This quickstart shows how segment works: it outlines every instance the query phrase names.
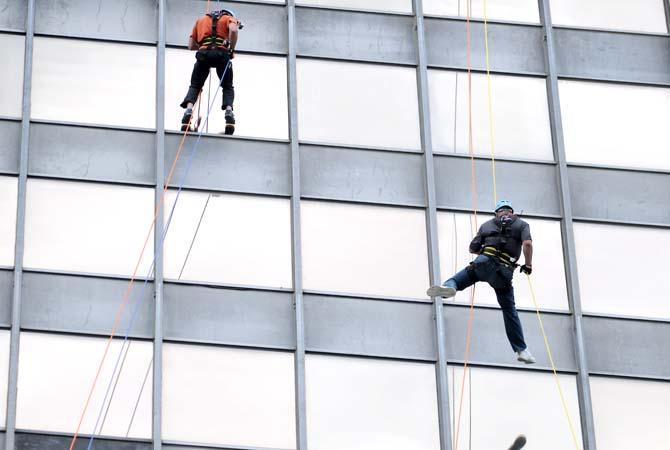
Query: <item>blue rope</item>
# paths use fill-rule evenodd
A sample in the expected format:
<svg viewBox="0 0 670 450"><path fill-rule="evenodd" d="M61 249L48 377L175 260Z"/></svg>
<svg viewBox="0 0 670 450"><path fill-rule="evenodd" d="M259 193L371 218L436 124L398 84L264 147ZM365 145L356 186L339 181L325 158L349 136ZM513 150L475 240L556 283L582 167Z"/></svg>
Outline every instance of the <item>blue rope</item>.
<svg viewBox="0 0 670 450"><path fill-rule="evenodd" d="M150 278L154 273L155 264L156 260L161 253L169 227L184 184L187 177L190 172L194 158L197 153L198 147L205 128L208 123L209 118L213 105L216 100L218 93L218 88L214 97L208 108L206 119L204 125L199 132L191 153L187 161L187 167L180 181L178 191L160 241L158 250L156 251L147 276L145 280L140 294L140 298L136 301L132 312L131 319L124 336L122 346L116 361L114 369L108 385L106 391L93 431L88 443L87 450L91 450L96 436L96 431L103 413L105 405L122 357L124 347L129 338L130 333L136 320L140 305ZM219 81L221 85L228 69L232 62L229 60ZM111 405L112 398L108 401ZM118 378L121 375L119 370ZM102 433L102 426L100 431Z"/></svg>

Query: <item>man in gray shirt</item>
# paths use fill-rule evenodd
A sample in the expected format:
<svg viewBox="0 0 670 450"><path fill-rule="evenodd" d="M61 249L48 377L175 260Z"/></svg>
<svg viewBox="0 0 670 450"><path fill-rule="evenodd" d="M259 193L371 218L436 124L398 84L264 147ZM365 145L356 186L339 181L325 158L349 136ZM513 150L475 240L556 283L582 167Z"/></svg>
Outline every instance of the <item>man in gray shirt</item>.
<svg viewBox="0 0 670 450"><path fill-rule="evenodd" d="M430 287L427 291L427 296L448 298L480 281L486 281L495 291L498 302L503 312L504 324L508 339L517 356L517 360L529 364L536 363L535 359L528 350L524 339L522 326L515 305L512 281L514 269L518 266L516 264L523 250L525 264L520 267L520 271L529 275L532 271L532 258L533 250L529 224L516 216L510 201L501 199L496 205L495 211L496 217L482 224L477 234L470 244L469 252L479 255L464 269L457 273L443 284Z"/></svg>

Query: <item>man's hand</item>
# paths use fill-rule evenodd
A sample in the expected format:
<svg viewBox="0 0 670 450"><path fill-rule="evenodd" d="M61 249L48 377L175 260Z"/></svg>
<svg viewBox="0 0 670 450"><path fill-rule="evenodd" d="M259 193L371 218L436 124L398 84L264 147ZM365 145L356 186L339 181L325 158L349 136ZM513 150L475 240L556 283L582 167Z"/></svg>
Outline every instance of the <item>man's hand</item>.
<svg viewBox="0 0 670 450"><path fill-rule="evenodd" d="M525 264L521 266L520 267L520 271L521 273L525 273L529 275L532 273L532 266L530 265Z"/></svg>

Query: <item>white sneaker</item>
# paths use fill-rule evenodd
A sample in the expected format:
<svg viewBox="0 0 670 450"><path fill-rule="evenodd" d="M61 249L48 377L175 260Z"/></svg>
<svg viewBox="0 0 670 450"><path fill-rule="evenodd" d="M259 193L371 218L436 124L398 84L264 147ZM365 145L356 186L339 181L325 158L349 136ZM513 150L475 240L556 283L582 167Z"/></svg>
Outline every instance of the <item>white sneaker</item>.
<svg viewBox="0 0 670 450"><path fill-rule="evenodd" d="M430 287L425 293L430 297L440 297L447 298L454 297L457 292L455 288L448 286L435 285Z"/></svg>
<svg viewBox="0 0 670 450"><path fill-rule="evenodd" d="M519 351L516 352L517 356L517 360L523 362L527 364L532 364L536 363L536 360L532 355L526 348L525 350Z"/></svg>

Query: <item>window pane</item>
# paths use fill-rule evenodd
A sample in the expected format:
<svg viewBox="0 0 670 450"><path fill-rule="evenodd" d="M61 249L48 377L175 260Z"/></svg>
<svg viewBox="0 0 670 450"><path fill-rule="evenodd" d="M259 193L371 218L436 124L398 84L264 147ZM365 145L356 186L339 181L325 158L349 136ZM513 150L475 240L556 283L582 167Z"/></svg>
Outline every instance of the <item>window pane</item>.
<svg viewBox="0 0 670 450"><path fill-rule="evenodd" d="M299 132L301 140L325 143L396 148L401 149L420 149L417 88L415 70L411 68L305 59L299 59L297 63Z"/></svg>
<svg viewBox="0 0 670 450"><path fill-rule="evenodd" d="M292 288L292 276L290 210L289 200L282 199L226 194L212 194L208 201L208 194L182 191L166 238L165 249L165 274L167 278L233 284L268 286ZM166 198L166 222L176 196L176 192L169 192ZM200 216L202 221L198 230ZM191 242L193 246L189 254ZM180 277L182 266L184 270Z"/></svg>
<svg viewBox="0 0 670 450"><path fill-rule="evenodd" d="M2 85L2 89L0 89L0 116L21 117L22 113L22 105L24 66L24 52L25 40L24 36L20 36L5 34L0 34L0 60L7 62L6 64L11 64L11 71L6 66L5 70L0 71L0 85Z"/></svg>
<svg viewBox="0 0 670 450"><path fill-rule="evenodd" d="M424 295L428 285L427 251L425 219L423 210L349 204L303 201L301 210L303 269L304 288L324 291L397 297L428 298Z"/></svg>
<svg viewBox="0 0 670 450"><path fill-rule="evenodd" d="M545 79L539 78L498 75L491 75L491 100L493 112L494 142L496 156L546 160L553 160L553 156ZM468 154L468 73L440 70L428 70L432 136L436 152ZM475 154L486 156L491 155L489 124L488 95L488 82L485 74L472 73L472 82L473 150Z"/></svg>
<svg viewBox="0 0 670 450"><path fill-rule="evenodd" d="M488 0L486 5L487 9L487 16L489 20L500 20L522 22L540 23L539 12L537 0L516 0L511 2L508 0ZM429 15L459 16L463 17L467 17L467 6L468 2L460 0L424 0L423 4L424 14ZM484 4L485 0L471 0L471 18L482 19L484 16Z"/></svg>
<svg viewBox="0 0 670 450"><path fill-rule="evenodd" d="M24 264L29 268L123 275L132 275L152 222L154 207L154 189L87 183L29 179L27 188L26 229ZM149 240L138 272L138 276L146 276L153 258L153 235Z"/></svg>
<svg viewBox="0 0 670 450"><path fill-rule="evenodd" d="M411 0L297 0L295 4L302 5L309 5L322 6L368 10L385 11L407 13L411 13L412 9Z"/></svg>
<svg viewBox="0 0 670 450"><path fill-rule="evenodd" d="M465 387L460 424L459 441L459 448L488 449L498 449L507 448L519 434L524 434L528 441L528 448L548 450L563 450L575 447L553 374L522 370L511 370L470 367L466 373ZM576 380L574 375L560 374L559 379L571 420L579 443L582 443ZM449 372L450 393L454 393L450 398L451 407L455 414L452 420L457 421L463 373L462 367L450 367ZM472 443L469 442L470 428L470 414L472 414ZM457 402L454 409L453 401Z"/></svg>
<svg viewBox="0 0 670 450"><path fill-rule="evenodd" d="M291 353L269 351L247 350L208 346L164 344L163 411L163 439L215 445L282 448L295 449L295 423L293 357Z"/></svg>
<svg viewBox="0 0 670 450"><path fill-rule="evenodd" d="M552 19L553 25L560 25L590 28L602 28L626 31L638 31L663 33L667 32L663 0L550 0Z"/></svg>
<svg viewBox="0 0 670 450"><path fill-rule="evenodd" d="M597 447L609 450L628 450L634 448L649 450L658 450L667 449L667 445L670 440L670 407L670 383L666 382L590 376L590 385Z"/></svg>
<svg viewBox="0 0 670 450"><path fill-rule="evenodd" d="M0 213L0 266L13 266L14 263L17 200L17 178L11 177L0 176L0 205L2 205L2 213Z"/></svg>
<svg viewBox="0 0 670 450"><path fill-rule="evenodd" d="M356 449L375 450L436 450L440 448L439 439L435 368L433 364L404 362L373 359L334 357L308 354L305 358L308 447L322 450Z"/></svg>
<svg viewBox="0 0 670 450"><path fill-rule="evenodd" d="M34 41L34 61L32 91L32 118L60 121L151 128L155 127L156 53L155 47L37 37Z"/></svg>
<svg viewBox="0 0 670 450"><path fill-rule="evenodd" d="M235 135L282 139L288 139L287 73L286 58L250 55L236 55L233 61L235 96L234 108L236 119ZM188 90L191 74L195 60L195 52L178 49L166 49L166 109L165 113L166 129L179 130L184 110L179 106ZM201 105L194 108L202 118L203 127L209 106L213 102L210 119L205 130L210 133L222 133L225 128L224 114L221 108L222 100L221 90L216 88L218 78L213 68L208 79L203 88Z"/></svg>
<svg viewBox="0 0 670 450"><path fill-rule="evenodd" d="M670 170L670 153L666 150L670 136L670 89L663 88L577 81L559 80L560 99L567 160L571 162L601 164L641 168L649 168Z"/></svg>
<svg viewBox="0 0 670 450"><path fill-rule="evenodd" d="M534 248L533 259L533 284L539 308L569 310L563 257L560 221L523 218L530 225ZM468 252L469 244L476 232L474 218L470 214L438 212L438 235L442 283L467 266L474 256ZM528 282L525 275L517 270L513 279L516 307L534 308ZM475 299L476 304L498 305L495 293L486 283L478 283ZM470 304L471 288L457 293L454 301ZM493 216L478 214L477 219L479 226ZM519 263L523 263L523 255Z"/></svg>
<svg viewBox="0 0 670 450"><path fill-rule="evenodd" d="M670 249L670 230L640 227L609 225L586 223L575 223L574 228L581 297L581 301L584 311L598 313L656 318L670 318L670 305L667 294L670 290L670 279L668 275L666 255L662 249Z"/></svg>
<svg viewBox="0 0 670 450"><path fill-rule="evenodd" d="M73 433L76 429L107 342L106 338L99 338L25 332L21 334L16 427L20 429ZM130 424L134 408L139 397L139 405L129 433L130 438L151 438L152 382L151 375L142 391L142 385L149 364L153 356L152 343L132 340L102 431L98 428L98 434L125 437ZM80 431L83 435L92 433L122 345L122 340L114 340L104 364Z"/></svg>
<svg viewBox="0 0 670 450"><path fill-rule="evenodd" d="M8 390L9 361L10 341L10 332L7 330L0 330L0 424L6 424L6 418L7 396Z"/></svg>

